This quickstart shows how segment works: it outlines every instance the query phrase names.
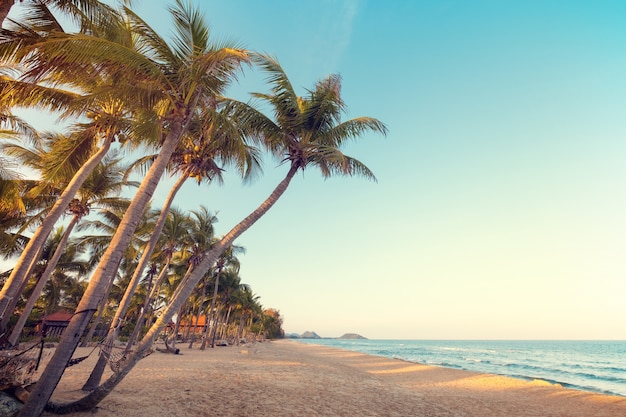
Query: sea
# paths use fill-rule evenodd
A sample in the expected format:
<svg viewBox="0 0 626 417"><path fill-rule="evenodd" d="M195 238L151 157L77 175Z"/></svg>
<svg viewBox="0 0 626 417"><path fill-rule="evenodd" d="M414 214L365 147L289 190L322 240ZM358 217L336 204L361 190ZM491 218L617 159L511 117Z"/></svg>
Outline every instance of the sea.
<svg viewBox="0 0 626 417"><path fill-rule="evenodd" d="M626 396L626 341L455 341L421 340L319 339L300 339L301 342L323 345L373 355L395 358L418 363L508 376L526 380L542 380L569 388L621 396Z"/></svg>

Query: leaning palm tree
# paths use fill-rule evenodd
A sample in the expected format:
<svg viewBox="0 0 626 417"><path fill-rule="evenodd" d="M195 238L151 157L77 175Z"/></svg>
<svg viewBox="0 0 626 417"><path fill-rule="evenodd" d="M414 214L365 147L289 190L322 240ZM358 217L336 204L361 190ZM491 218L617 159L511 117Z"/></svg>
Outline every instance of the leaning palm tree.
<svg viewBox="0 0 626 417"><path fill-rule="evenodd" d="M175 197L187 179L194 178L199 185L204 182L210 183L216 179L221 185L223 181L222 177L223 165L233 165L238 169L244 180L248 180L256 174L260 169L257 150L245 143L245 138L225 109L221 107L216 111L211 108L200 109L190 124L189 130L172 156L171 164L168 168L175 175L179 176L170 190L165 200L151 238L144 250L117 310L109 332L109 337L116 338L127 308L140 280L144 270L150 259L159 239ZM156 156L152 155L139 160L132 165L142 167L147 163L153 162ZM93 384L86 386L91 389Z"/></svg>
<svg viewBox="0 0 626 417"><path fill-rule="evenodd" d="M255 60L269 75L272 90L270 94L255 93L254 96L269 103L274 111L274 119L270 118L248 105L232 102L232 106L237 109L237 120L242 121L244 128L258 136L272 154L290 165L286 176L260 206L228 232L204 257L202 261L190 276L180 284L180 289L152 328L145 337L139 349L148 349L151 344L150 339L158 334L159 330L181 306L204 273L212 267L223 251L265 214L283 194L297 172L311 166L318 167L325 178L338 174L351 176L358 175L374 180L375 176L363 163L342 153L340 149L347 140L355 138L369 131L385 134L387 130L383 123L374 118L364 117L341 121L341 117L346 108L340 95L341 85L340 78L335 75L326 78L316 84L306 97L299 97L295 92L285 72L275 59L264 55L255 55Z"/></svg>
<svg viewBox="0 0 626 417"><path fill-rule="evenodd" d="M120 81L124 91L118 91L119 87L110 93L124 95L124 102L131 99L143 105L146 112L153 115L161 133L154 138L159 149L159 155L149 169L111 242L92 278L87 289L54 354L21 413L35 415L41 413L63 373L67 362L71 357L100 300L103 291L114 277L123 252L180 140L184 135L197 108L211 107L217 95L222 93L232 81L236 73L249 58L247 52L230 44L212 44L209 39L209 31L200 13L178 0L171 10L176 30L171 45L166 41L136 14L126 8L125 13L134 43L134 48L81 35L62 39L56 46L63 47L70 65L78 61L97 63L108 71L130 81ZM58 65L58 60L46 64Z"/></svg>
<svg viewBox="0 0 626 417"><path fill-rule="evenodd" d="M91 209L112 208L119 208L125 201L117 196L125 186L136 186L134 182L126 181L122 173L126 170L120 165L121 161L116 153L105 158L102 162L87 179L79 191L77 198L72 201L68 208L68 213L72 216L58 245L52 257L49 261L28 302L12 331L8 339L10 344L15 345L26 322L26 318L30 313L39 294L54 271L61 256L65 251L71 233L80 220L89 213Z"/></svg>
<svg viewBox="0 0 626 417"><path fill-rule="evenodd" d="M15 22L8 29L0 31L0 58L23 69L20 78L0 77L0 98L6 106L15 106L43 108L61 112L61 117L67 119L83 117L89 119L88 123L77 124L81 133L75 132L83 151L81 168L73 171L73 176L30 239L21 255L15 264L10 276L0 292L0 331L4 330L10 310L8 304L15 298L48 235L64 212L86 178L106 154L115 140L124 140L129 136L133 136L128 124L128 108L123 100L111 93L117 82L110 72L93 62L86 61L76 49L68 46L77 35L110 40L116 30L123 26L121 19L109 7L102 5L101 18L90 25L81 24L81 29L88 34L74 35L66 34L58 21L43 2L29 3L30 11L29 17L19 24ZM73 8L74 12L85 22L84 15L79 8ZM57 164L61 170L75 168L70 164ZM115 37L115 41L129 42L128 38ZM66 154L61 154L60 161L64 160Z"/></svg>
<svg viewBox="0 0 626 417"><path fill-rule="evenodd" d="M127 358L123 367L77 404L73 404L70 409L90 409L102 400L133 368L149 349L161 330L189 297L202 277L215 263L224 250L266 213L282 195L297 172L311 166L317 166L325 178L337 174L352 176L359 175L375 180L373 173L361 162L342 153L340 149L348 139L355 138L368 131L387 133L384 124L374 118L364 117L341 122L341 116L346 107L340 96L340 79L337 75L329 77L317 83L316 87L305 97L297 96L286 74L275 59L258 54L256 61L269 73L272 86L272 94L257 94L259 98L267 100L274 110L276 118L272 119L247 105L232 103L238 110L237 119L245 123L245 128L257 134L264 142L269 150L289 165L288 173L264 202L248 216L234 227L206 253L198 266L178 286L171 300L137 346L136 350Z"/></svg>

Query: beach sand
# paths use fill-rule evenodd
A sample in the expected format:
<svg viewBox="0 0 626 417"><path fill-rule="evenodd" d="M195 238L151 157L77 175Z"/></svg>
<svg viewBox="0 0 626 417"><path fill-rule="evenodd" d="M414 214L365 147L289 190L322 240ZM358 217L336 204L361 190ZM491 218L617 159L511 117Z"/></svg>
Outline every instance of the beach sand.
<svg viewBox="0 0 626 417"><path fill-rule="evenodd" d="M201 351L180 345L182 356L155 352L141 361L107 398L102 401L95 412L75 413L69 416L119 417L124 416L351 416L490 417L494 416L573 417L626 417L626 398L566 389L540 381L529 382L505 377L423 365L315 345L311 345L285 340L235 347L218 347ZM53 397L56 401L76 397L98 356L94 353L85 361L68 369ZM82 348L74 356L87 355L90 349Z"/></svg>

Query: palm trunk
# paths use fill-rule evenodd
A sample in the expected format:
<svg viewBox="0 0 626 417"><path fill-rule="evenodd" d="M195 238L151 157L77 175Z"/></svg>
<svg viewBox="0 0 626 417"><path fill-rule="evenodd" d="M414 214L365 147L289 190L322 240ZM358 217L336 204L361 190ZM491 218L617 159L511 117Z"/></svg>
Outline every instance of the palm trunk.
<svg viewBox="0 0 626 417"><path fill-rule="evenodd" d="M239 325L237 330L236 339L236 344L239 345L241 341L243 334L242 335L243 330L243 326L245 319L245 314L242 313L242 315L240 318Z"/></svg>
<svg viewBox="0 0 626 417"><path fill-rule="evenodd" d="M129 338L126 349L130 350L135 342L140 331L143 327L144 319L147 315L150 304L157 293L157 290L161 284L161 283L167 274L167 272L169 265L169 259L168 259L157 279L154 286L150 292L149 296L145 300L143 308L138 318L133 332Z"/></svg>
<svg viewBox="0 0 626 417"><path fill-rule="evenodd" d="M224 329L220 334L220 338L223 339L227 339L228 337L228 331L230 326L229 323L232 306L229 305L224 321Z"/></svg>
<svg viewBox="0 0 626 417"><path fill-rule="evenodd" d="M197 310L196 319L188 348L192 349L196 334L200 315L202 308L204 304L206 293L206 280L203 281L202 290L202 296Z"/></svg>
<svg viewBox="0 0 626 417"><path fill-rule="evenodd" d="M109 150L112 142L112 138L106 138L100 150L90 157L86 163L78 170L61 195L53 206L40 226L32 236L22 254L15 265L11 274L0 292L0 333L4 332L13 310L10 306L16 299L19 294L16 293L24 279L26 279L28 271L41 246L43 246L49 234L57 221L65 212L70 202L73 198L88 176L99 163Z"/></svg>
<svg viewBox="0 0 626 417"><path fill-rule="evenodd" d="M214 337L216 325L218 317L218 315L215 309L216 307L217 300L217 296L219 289L219 277L221 272L221 268L218 268L217 274L216 275L216 279L211 307L211 314L214 316L212 330L213 339L214 341ZM213 342L211 347L215 347Z"/></svg>
<svg viewBox="0 0 626 417"><path fill-rule="evenodd" d="M181 323L184 312L184 306L183 306L178 313L178 319L175 324L173 331L173 336L171 340L172 340L174 348L178 337L178 333L180 329L180 323Z"/></svg>
<svg viewBox="0 0 626 417"><path fill-rule="evenodd" d="M87 327L102 298L109 281L115 277L119 264L148 203L151 198L184 130L182 123L174 123L170 132L163 143L158 156L146 175L100 262L68 326L65 330L52 358L42 374L20 414L22 416L39 416L50 398L77 346L84 331Z"/></svg>
<svg viewBox="0 0 626 417"><path fill-rule="evenodd" d="M225 249L238 237L248 229L266 213L276 202L285 191L297 170L297 166L292 166L286 176L263 203L247 217L239 223L211 250L207 254L193 272L184 286L169 303L163 312L137 346L137 350L129 356L126 363L119 373L115 373L106 381L84 398L68 405L71 409L65 412L92 409L113 390L150 348L161 330L169 321L174 313L178 312L201 278L215 262ZM63 358L63 369L71 356L78 342L73 345L69 345L76 330L80 329L78 322L81 316L91 315L82 313L80 306L67 329L54 355L21 412L20 417L37 416L41 414L64 370L55 368ZM50 388L43 390L50 377L44 378L51 366L58 378L49 382L55 384ZM71 348L71 352L62 356L59 352L64 352ZM59 410L61 406L58 407L51 405L51 409Z"/></svg>
<svg viewBox="0 0 626 417"><path fill-rule="evenodd" d="M212 330L211 341L211 348L214 348L217 331L218 328L220 323L221 307L221 305L217 307L216 318L215 323Z"/></svg>
<svg viewBox="0 0 626 417"><path fill-rule="evenodd" d="M85 347L91 340L95 331L101 320L107 307L107 303L114 280L110 280L108 284L105 294L98 308L97 316L90 327L80 347Z"/></svg>
<svg viewBox="0 0 626 417"><path fill-rule="evenodd" d="M106 337L116 340L120 331L124 316L125 316L133 296L139 283L143 272L158 242L159 238L168 216L170 208L175 196L184 183L187 177L181 176L171 189L164 203L160 214L155 225L151 238L145 248L117 309ZM106 366L106 358L101 354L88 379L83 386L82 389L86 391L90 391L96 388L100 382ZM127 348L130 350L143 326L143 319L149 298L148 296L127 344ZM166 271L166 267L162 272Z"/></svg>
<svg viewBox="0 0 626 417"><path fill-rule="evenodd" d="M211 318L211 316L208 310L205 313L205 328L203 329L202 342L200 348L200 350L204 351L206 347L207 339L208 341L210 327L209 325Z"/></svg>
<svg viewBox="0 0 626 417"><path fill-rule="evenodd" d="M292 165L286 176L272 192L268 198L248 216L234 227L205 255L200 263L193 271L186 282L183 282L179 285L180 291L177 290L176 296L172 298L160 316L140 342L138 349L144 351L148 349L160 331L169 321L174 313L178 311L182 305L189 297L200 279L209 269L215 262L227 247L233 243L235 239L247 230L267 212L278 200L286 190L298 169L297 165Z"/></svg>
<svg viewBox="0 0 626 417"><path fill-rule="evenodd" d="M175 196L182 186L187 178L183 174L176 182L170 191L164 203L156 223L150 240L145 248L127 288L115 314L109 334L115 329L119 330L120 323L125 315L143 272L157 244L159 238L168 216L170 208Z"/></svg>
<svg viewBox="0 0 626 417"><path fill-rule="evenodd" d="M79 220L79 215L74 215L71 220L58 244L52 257L48 262L46 268L34 288L32 293L29 298L24 309L17 322L8 340L11 345L15 345L17 342L25 324L30 314L46 283L52 274L56 267L60 258L65 251L69 237L73 230L73 229Z"/></svg>

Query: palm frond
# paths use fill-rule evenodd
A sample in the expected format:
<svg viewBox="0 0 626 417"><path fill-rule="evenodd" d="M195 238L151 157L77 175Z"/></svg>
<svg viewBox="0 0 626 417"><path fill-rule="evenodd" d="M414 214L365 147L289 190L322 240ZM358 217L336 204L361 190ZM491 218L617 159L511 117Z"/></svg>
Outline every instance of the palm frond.
<svg viewBox="0 0 626 417"><path fill-rule="evenodd" d="M195 56L206 50L209 42L209 29L205 22L205 18L198 8L193 8L191 3L184 3L180 0L176 0L175 5L170 7L169 11L173 18L175 29L176 27L173 49L179 57L182 60Z"/></svg>
<svg viewBox="0 0 626 417"><path fill-rule="evenodd" d="M368 117L358 117L343 122L333 127L329 130L321 133L317 138L320 144L328 145L332 145L340 147L346 139L354 139L362 135L367 132L376 132L387 136L388 130L385 124L374 118Z"/></svg>

